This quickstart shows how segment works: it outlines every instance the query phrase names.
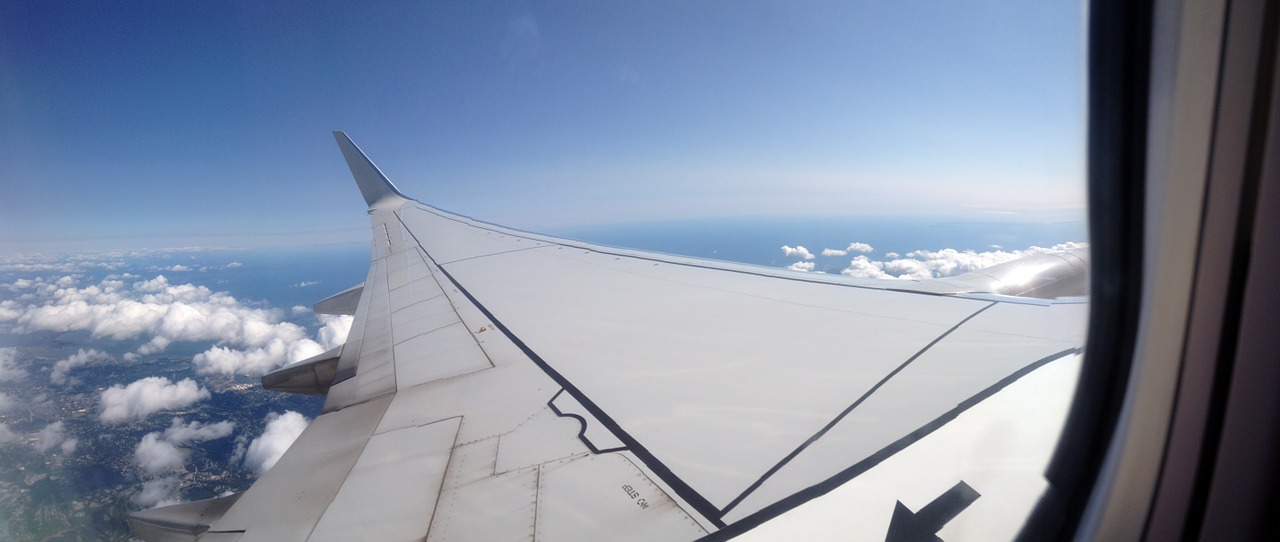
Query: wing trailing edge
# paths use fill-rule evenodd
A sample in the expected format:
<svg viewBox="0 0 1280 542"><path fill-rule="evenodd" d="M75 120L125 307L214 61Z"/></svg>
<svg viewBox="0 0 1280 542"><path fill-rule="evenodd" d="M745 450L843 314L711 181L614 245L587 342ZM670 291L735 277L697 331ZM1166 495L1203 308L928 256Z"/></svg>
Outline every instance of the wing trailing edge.
<svg viewBox="0 0 1280 542"><path fill-rule="evenodd" d="M128 525L134 535L145 540L158 541L182 541L213 540L218 534L208 532L212 523L219 518L243 495L238 493L222 497L149 509L131 513L128 517Z"/></svg>

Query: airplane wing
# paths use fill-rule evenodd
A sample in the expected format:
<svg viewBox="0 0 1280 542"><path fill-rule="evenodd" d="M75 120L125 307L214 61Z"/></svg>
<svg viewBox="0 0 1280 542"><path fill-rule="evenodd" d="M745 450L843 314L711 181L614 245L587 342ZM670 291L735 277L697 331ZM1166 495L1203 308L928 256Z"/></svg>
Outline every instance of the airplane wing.
<svg viewBox="0 0 1280 542"><path fill-rule="evenodd" d="M129 517L134 533L149 540L686 540L727 538L832 490L920 440L1031 371L1081 351L1087 305L999 295L1005 290L973 288L1001 277L935 282L858 280L609 247L518 231L446 212L404 196L344 133L334 133L371 213L372 262L365 283L317 304L316 311L355 315L346 345L264 376L264 387L326 396L324 409L273 468L243 494L138 512ZM1074 277L1085 267L1077 255L1058 256L1047 267Z"/></svg>

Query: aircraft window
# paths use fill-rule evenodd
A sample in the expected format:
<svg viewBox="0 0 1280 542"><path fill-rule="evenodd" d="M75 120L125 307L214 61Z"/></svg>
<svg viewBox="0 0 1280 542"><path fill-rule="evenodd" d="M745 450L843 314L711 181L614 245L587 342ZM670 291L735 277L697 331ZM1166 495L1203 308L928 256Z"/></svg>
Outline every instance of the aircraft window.
<svg viewBox="0 0 1280 542"><path fill-rule="evenodd" d="M0 269L0 538L125 539L125 514L138 535L499 540L1012 539L1041 499L1099 461L1051 466L1060 433L1087 434L1095 425L1067 423L1080 379L1096 385L1083 361L1089 319L1097 312L1089 271L1097 259L1087 223L1133 215L1086 209L1087 118L1131 118L1087 109L1084 5L1053 2L684 2L624 4L322 3L301 9L265 3L93 6L70 10L41 3L0 3L0 102L5 159L1 161L0 239ZM113 251L71 256L35 255L47 242ZM1113 336L1095 335L1100 348L1124 348L1125 320L1109 315ZM1109 263L1139 252L1117 240L1103 253ZM1091 196L1104 207L1133 202L1103 189Z"/></svg>

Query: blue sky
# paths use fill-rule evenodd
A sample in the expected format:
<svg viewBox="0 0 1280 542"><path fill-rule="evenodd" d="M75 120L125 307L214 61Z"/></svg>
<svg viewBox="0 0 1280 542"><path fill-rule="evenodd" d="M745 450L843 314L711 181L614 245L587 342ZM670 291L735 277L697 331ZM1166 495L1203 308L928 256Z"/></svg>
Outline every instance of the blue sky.
<svg viewBox="0 0 1280 542"><path fill-rule="evenodd" d="M1013 217L1031 221L1078 219L1083 214L1084 84L1083 6L1075 2L845 2L792 4L747 2L541 3L401 2L126 2L0 2L0 252L205 245L244 247L364 242L368 219L329 131L344 129L407 194L431 204L482 219L530 229L688 217L928 215Z"/></svg>

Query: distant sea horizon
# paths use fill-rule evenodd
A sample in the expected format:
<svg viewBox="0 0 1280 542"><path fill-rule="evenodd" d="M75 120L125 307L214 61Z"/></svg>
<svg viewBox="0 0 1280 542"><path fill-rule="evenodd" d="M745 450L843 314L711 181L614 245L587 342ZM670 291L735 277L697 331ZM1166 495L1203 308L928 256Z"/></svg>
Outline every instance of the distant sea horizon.
<svg viewBox="0 0 1280 542"><path fill-rule="evenodd" d="M960 251L1023 250L1033 246L1048 247L1068 242L1087 242L1087 223L1084 218L1047 222L1001 219L981 220L970 217L865 217L766 217L762 218L716 218L651 221L603 225L567 226L543 230L539 233L624 248L631 248L774 267L784 267L796 260L784 256L781 246L803 246L820 258L818 270L838 273L855 255L823 257L819 254L826 248L841 250L855 242L869 244L874 249L864 254L873 259L884 259L889 252L901 255L918 250L936 251L948 248Z"/></svg>

